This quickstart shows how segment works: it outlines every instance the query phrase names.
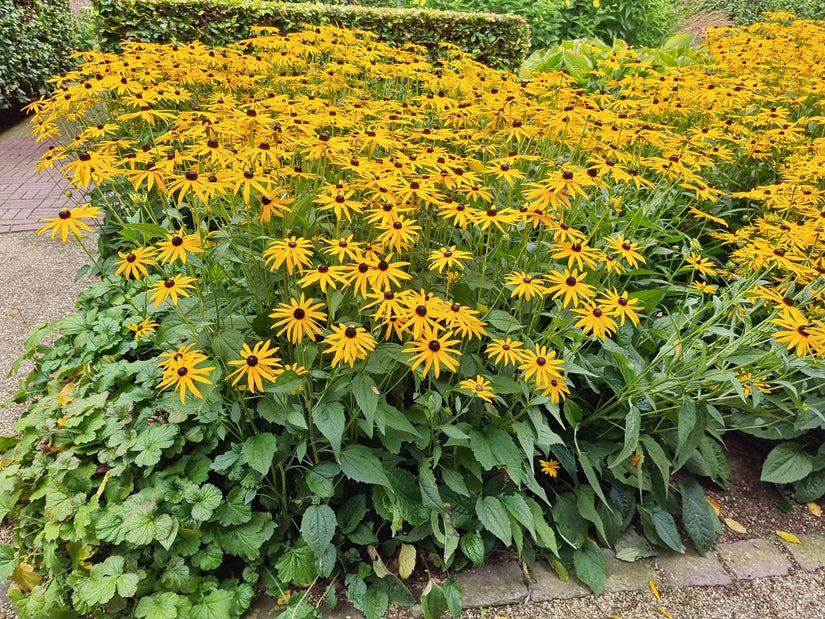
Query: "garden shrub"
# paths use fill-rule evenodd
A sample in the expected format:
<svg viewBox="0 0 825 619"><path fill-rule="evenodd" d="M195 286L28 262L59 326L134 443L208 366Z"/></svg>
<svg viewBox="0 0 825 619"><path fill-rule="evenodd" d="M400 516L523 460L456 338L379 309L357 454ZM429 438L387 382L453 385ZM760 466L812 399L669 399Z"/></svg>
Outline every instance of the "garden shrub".
<svg viewBox="0 0 825 619"><path fill-rule="evenodd" d="M566 39L585 38L596 38L609 42L616 38L625 40L635 45L657 45L672 32L677 20L677 13L671 0L641 0L634 2L615 0L534 0L527 2L520 0L357 0L357 4L368 6L425 7L442 10L491 12L524 16L531 27L533 48L545 48ZM346 4L348 0L322 0L327 4Z"/></svg>
<svg viewBox="0 0 825 619"><path fill-rule="evenodd" d="M48 89L47 79L70 66L73 40L65 27L72 22L68 0L0 0L0 46L3 50L3 56L0 60L0 110L30 101Z"/></svg>
<svg viewBox="0 0 825 619"><path fill-rule="evenodd" d="M345 595L370 618L383 615L389 603L413 603L403 581L418 564L446 571L429 582L423 608L458 610L461 595L449 573L483 559L496 545L514 546L528 569L542 556L563 576L571 569L598 594L604 586L606 563L592 539L611 547L631 524L657 545L684 552L683 530L700 553L708 552L720 525L695 476L724 487L730 478L722 441L732 428L778 442L762 470L765 481L791 485L804 501L822 497L824 312L822 95L809 85L821 81L825 31L819 23L765 24L710 35L707 64L671 67L601 58L584 88L562 71L538 73L530 82L480 64L453 48L447 62L433 66L419 50L386 47L369 34L323 27L285 36L266 28L248 41L224 47L124 43L123 55L88 52L52 98L31 105L38 137L55 137L62 122L76 123L75 137L46 153L41 165L59 167L91 202L46 220L41 232L84 243L100 279L81 298L80 312L58 322L56 344L45 345L50 326L39 326L26 344L36 366L17 399L34 401L0 447L0 514L14 526L14 541L0 546L0 577L12 576L10 598L22 617L68 615L219 618L241 614L257 591L277 596L299 617ZM98 252L88 248L86 220L101 219Z"/></svg>
<svg viewBox="0 0 825 619"><path fill-rule="evenodd" d="M485 13L461 13L423 9L404 9L365 7L351 5L331 6L309 3L285 3L260 0L152 0L147 2L135 0L92 0L98 14L98 32L103 49L114 49L123 39L156 42L188 42L196 40L213 45L227 44L249 36L254 25L275 27L283 33L299 30L307 24L330 25L373 31L383 42L397 45L414 44L429 52L431 59L435 59L442 49L440 43L450 43L475 56L477 60L498 68L515 70L525 58L530 48L530 28L520 16Z"/></svg>

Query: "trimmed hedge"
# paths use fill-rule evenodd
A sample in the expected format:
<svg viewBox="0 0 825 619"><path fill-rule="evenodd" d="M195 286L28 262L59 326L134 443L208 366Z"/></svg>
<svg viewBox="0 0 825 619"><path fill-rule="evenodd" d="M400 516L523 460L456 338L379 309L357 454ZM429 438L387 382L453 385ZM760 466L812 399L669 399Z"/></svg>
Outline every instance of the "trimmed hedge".
<svg viewBox="0 0 825 619"><path fill-rule="evenodd" d="M137 40L151 42L189 42L197 39L207 44L220 45L250 36L254 25L277 27L284 33L300 30L303 24L339 26L373 31L384 42L395 44L412 43L426 47L434 59L440 51L437 45L442 42L453 43L479 60L495 68L514 70L518 68L530 49L531 37L528 24L521 16L486 13L464 13L423 9L403 9L340 5L273 2L257 0L92 0L99 16L98 25L101 44L104 48L117 49L120 40Z"/></svg>
<svg viewBox="0 0 825 619"><path fill-rule="evenodd" d="M71 62L70 57L74 41L66 26L72 22L69 0L0 0L0 48L3 52L0 58L0 110L32 100L48 89L47 78L68 68Z"/></svg>

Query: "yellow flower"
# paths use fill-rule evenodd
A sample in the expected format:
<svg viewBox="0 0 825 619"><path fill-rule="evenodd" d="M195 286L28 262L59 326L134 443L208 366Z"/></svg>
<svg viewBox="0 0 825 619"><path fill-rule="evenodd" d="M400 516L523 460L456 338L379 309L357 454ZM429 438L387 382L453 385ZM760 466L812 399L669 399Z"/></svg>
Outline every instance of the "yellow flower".
<svg viewBox="0 0 825 619"><path fill-rule="evenodd" d="M333 333L325 338L324 343L329 346L325 353L333 353L332 367L336 367L342 362L346 363L353 367L356 360L366 359L368 353L376 348L376 339L362 327L338 325L332 327Z"/></svg>
<svg viewBox="0 0 825 619"><path fill-rule="evenodd" d="M492 339L490 344L486 347L486 355L496 363L502 365L516 365L522 361L524 351L522 342L509 338L504 339Z"/></svg>
<svg viewBox="0 0 825 619"><path fill-rule="evenodd" d="M199 349L192 349L193 343L173 353L165 353L161 355L162 359L157 365L163 369L162 379L157 388L163 390L173 386L175 394L179 394L182 404L185 404L187 390L199 398L203 397L196 384L212 384L207 375L216 368L212 366L206 367L196 367L207 359Z"/></svg>
<svg viewBox="0 0 825 619"><path fill-rule="evenodd" d="M295 237L290 237L292 238L273 241L264 252L263 256L267 265L273 271L280 269L282 265L286 265L287 273L291 275L295 270L304 268L311 265L312 247L311 242L306 239Z"/></svg>
<svg viewBox="0 0 825 619"><path fill-rule="evenodd" d="M557 359L554 351L549 351L546 346L536 344L533 350L526 349L522 354L519 369L524 372L523 376L524 380L533 380L538 388L542 388L546 387L552 379L558 379L562 378L560 371L563 366L563 360Z"/></svg>
<svg viewBox="0 0 825 619"><path fill-rule="evenodd" d="M460 352L452 347L460 341L449 339L450 333L439 335L436 328L426 328L421 337L408 345L402 352L413 355L411 368L414 370L423 363L423 377L426 377L432 368L435 378L439 377L442 366L447 370L454 372L458 369Z"/></svg>
<svg viewBox="0 0 825 619"><path fill-rule="evenodd" d="M194 288L192 282L196 281L194 277L179 275L162 280L153 285L151 289L153 293L151 299L156 307L168 298L171 298L173 305L177 305L178 301L178 295L185 297L189 297L189 290Z"/></svg>
<svg viewBox="0 0 825 619"><path fill-rule="evenodd" d="M198 253L203 251L201 246L200 237L196 234L184 235L182 228L176 235L168 235L165 241L158 243L157 247L158 251L157 258L161 264L178 260L185 264L187 259L187 252Z"/></svg>
<svg viewBox="0 0 825 619"><path fill-rule="evenodd" d="M538 277L531 276L524 272L519 271L515 271L505 276L504 280L506 285L514 287L511 293L511 297L522 297L528 301L534 297L543 297L548 291L543 284L543 280Z"/></svg>
<svg viewBox="0 0 825 619"><path fill-rule="evenodd" d="M268 316L276 320L272 328L284 327L276 334L280 336L285 334L292 344L301 344L305 335L309 339L314 341L316 336L321 333L321 324L326 318L326 313L321 310L323 303L313 304L314 299L306 299L302 293L299 301L292 299L287 303L282 303Z"/></svg>
<svg viewBox="0 0 825 619"><path fill-rule="evenodd" d="M227 380L234 378L232 385L236 385L243 377L247 377L247 389L252 395L257 391L263 392L263 380L274 382L277 376L276 372L280 367L280 358L276 357L278 347L271 347L271 341L267 340L263 342L257 342L252 350L245 342L240 352L241 359L228 361L228 365L239 366L239 368L227 376Z"/></svg>
<svg viewBox="0 0 825 619"><path fill-rule="evenodd" d="M560 466L559 460L552 459L547 461L540 459L539 461L542 472L550 477L557 477Z"/></svg>
<svg viewBox="0 0 825 619"><path fill-rule="evenodd" d="M48 230L52 231L51 238L54 238L59 233L62 241L66 243L69 232L78 237L82 237L81 230L91 232L91 228L79 218L95 218L101 215L100 210L87 204L82 206L71 209L63 207L55 218L41 218L47 223L38 229L37 234L39 235Z"/></svg>
<svg viewBox="0 0 825 619"><path fill-rule="evenodd" d="M471 260L473 256L470 252L455 249L457 246L451 246L448 248L443 247L439 250L431 252L429 256L430 265L429 266L430 270L437 270L441 273L444 268L449 268L454 267L457 269L463 269L462 260Z"/></svg>
<svg viewBox="0 0 825 619"><path fill-rule="evenodd" d="M577 308L572 311L581 317L574 326L581 329L586 334L591 333L596 337L602 339L615 333L618 326L611 316L609 310L596 304L587 303L581 308Z"/></svg>
<svg viewBox="0 0 825 619"><path fill-rule="evenodd" d="M157 322L150 318L146 318L139 323L135 323L125 324L126 328L134 332L136 341L142 337L147 337L156 331L156 329L159 325Z"/></svg>
<svg viewBox="0 0 825 619"><path fill-rule="evenodd" d="M132 278L137 279L141 276L148 276L147 266L157 264L153 257L155 252L154 248L148 247L136 249L128 252L118 252L118 256L122 259L115 264L118 266L115 275L123 274L126 279Z"/></svg>
<svg viewBox="0 0 825 619"><path fill-rule="evenodd" d="M487 402L491 402L493 400L494 394L490 381L478 374L475 379L468 379L460 382L459 384L460 388L469 391L474 397L478 397Z"/></svg>

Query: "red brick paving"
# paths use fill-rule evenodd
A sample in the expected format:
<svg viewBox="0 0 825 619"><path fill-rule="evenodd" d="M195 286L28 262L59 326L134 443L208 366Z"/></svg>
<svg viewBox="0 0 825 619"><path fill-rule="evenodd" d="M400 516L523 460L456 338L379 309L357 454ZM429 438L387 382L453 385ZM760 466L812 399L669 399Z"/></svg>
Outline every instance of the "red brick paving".
<svg viewBox="0 0 825 619"><path fill-rule="evenodd" d="M54 217L63 206L72 207L82 204L79 196L68 197L64 192L70 187L58 170L47 170L38 174L36 167L41 155L48 149L49 143L36 143L33 138L28 137L28 120L20 125L0 134L0 233L34 230L44 224L39 218Z"/></svg>

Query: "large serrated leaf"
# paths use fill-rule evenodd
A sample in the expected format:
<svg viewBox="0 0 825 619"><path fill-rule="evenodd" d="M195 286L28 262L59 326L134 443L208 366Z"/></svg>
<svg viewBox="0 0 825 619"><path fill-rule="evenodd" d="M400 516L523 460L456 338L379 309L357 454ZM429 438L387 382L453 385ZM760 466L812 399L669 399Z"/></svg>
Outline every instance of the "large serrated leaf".
<svg viewBox="0 0 825 619"><path fill-rule="evenodd" d="M243 461L256 471L262 474L266 474L269 470L273 460L277 447L277 439L273 434L264 432L246 439L242 448L242 457Z"/></svg>
<svg viewBox="0 0 825 619"><path fill-rule="evenodd" d="M607 576L607 564L605 556L597 546L592 541L588 540L581 548L576 550L573 555L574 565L578 579L591 589L596 596L600 595L603 591Z"/></svg>
<svg viewBox="0 0 825 619"><path fill-rule="evenodd" d="M512 533L510 521L507 510L498 498L491 496L487 496L478 498L476 505L476 514L484 527L499 539L508 547L512 541Z"/></svg>
<svg viewBox="0 0 825 619"><path fill-rule="evenodd" d="M302 518L300 529L302 538L314 553L316 557L320 557L332 540L337 524L335 514L331 508L327 505L312 505L307 508Z"/></svg>

